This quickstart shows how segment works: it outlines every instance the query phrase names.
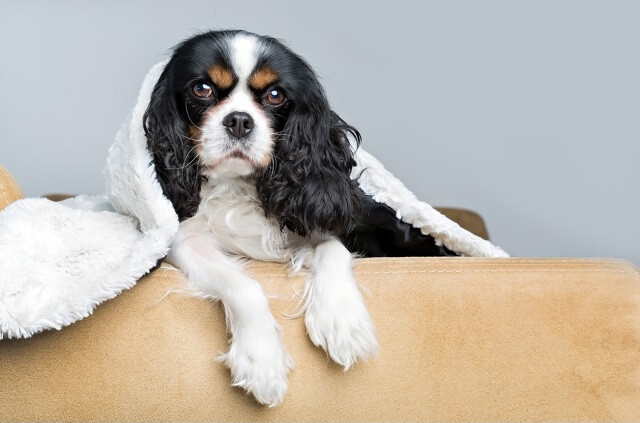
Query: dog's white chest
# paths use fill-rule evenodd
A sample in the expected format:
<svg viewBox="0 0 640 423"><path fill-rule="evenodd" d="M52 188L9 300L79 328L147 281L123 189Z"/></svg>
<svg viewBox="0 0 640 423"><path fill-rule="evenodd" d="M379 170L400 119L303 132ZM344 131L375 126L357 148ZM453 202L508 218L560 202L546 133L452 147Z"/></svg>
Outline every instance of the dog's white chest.
<svg viewBox="0 0 640 423"><path fill-rule="evenodd" d="M205 216L208 222L208 229L212 232L222 248L231 253L255 259L275 261L288 260L288 237L286 231L282 231L275 220L266 217L255 187L252 183L241 180L208 181L203 187L201 193L201 203L198 213Z"/></svg>

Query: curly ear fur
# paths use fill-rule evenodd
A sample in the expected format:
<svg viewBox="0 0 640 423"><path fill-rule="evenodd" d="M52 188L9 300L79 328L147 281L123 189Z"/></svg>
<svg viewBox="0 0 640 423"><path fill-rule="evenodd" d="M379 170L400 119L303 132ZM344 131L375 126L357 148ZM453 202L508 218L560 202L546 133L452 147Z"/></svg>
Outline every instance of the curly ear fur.
<svg viewBox="0 0 640 423"><path fill-rule="evenodd" d="M267 215L276 216L281 225L303 236L307 236L313 231L341 234L347 232L354 226L359 207L359 198L356 187L357 183L350 178L351 170L355 163L347 134L351 133L359 145L360 135L356 129L346 123L329 108L326 98L322 94L301 105L294 105L285 125L276 142L272 161L266 170L259 175L257 183L257 190Z"/></svg>
<svg viewBox="0 0 640 423"><path fill-rule="evenodd" d="M200 194L201 178L197 156L187 132L188 128L177 108L175 95L171 82L170 72L172 67L170 62L163 72L153 91L150 103L144 115L144 128L148 143L148 148L153 156L157 176L164 193L172 203L181 221L190 217L197 211L200 200Z"/></svg>

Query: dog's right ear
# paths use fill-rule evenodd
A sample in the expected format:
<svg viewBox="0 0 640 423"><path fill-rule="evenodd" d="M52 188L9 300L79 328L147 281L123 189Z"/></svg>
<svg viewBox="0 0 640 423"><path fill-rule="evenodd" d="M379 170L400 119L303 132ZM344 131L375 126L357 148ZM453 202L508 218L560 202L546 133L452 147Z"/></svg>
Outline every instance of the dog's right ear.
<svg viewBox="0 0 640 423"><path fill-rule="evenodd" d="M165 195L172 203L180 221L192 216L197 212L200 201L201 176L197 154L188 134L188 127L179 112L171 76L172 62L168 62L158 82L154 88L149 105L144 115L143 122L148 148L152 154L158 179Z"/></svg>

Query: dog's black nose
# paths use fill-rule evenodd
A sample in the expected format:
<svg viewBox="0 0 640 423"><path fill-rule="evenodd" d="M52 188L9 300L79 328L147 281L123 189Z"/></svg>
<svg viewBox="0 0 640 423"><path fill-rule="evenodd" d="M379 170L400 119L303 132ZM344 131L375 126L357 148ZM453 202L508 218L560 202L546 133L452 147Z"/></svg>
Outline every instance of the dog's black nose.
<svg viewBox="0 0 640 423"><path fill-rule="evenodd" d="M223 118L222 123L233 136L239 139L245 137L254 127L254 121L251 116L247 113L243 112L232 112Z"/></svg>

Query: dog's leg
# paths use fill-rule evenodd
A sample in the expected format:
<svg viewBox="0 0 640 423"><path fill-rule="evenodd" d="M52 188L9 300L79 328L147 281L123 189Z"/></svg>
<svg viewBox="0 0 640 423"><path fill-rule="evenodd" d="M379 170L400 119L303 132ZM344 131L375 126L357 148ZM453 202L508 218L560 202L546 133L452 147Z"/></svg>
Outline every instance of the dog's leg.
<svg viewBox="0 0 640 423"><path fill-rule="evenodd" d="M283 346L280 335L280 328L270 311L267 299L260 284L244 274L240 266L224 254L220 249L213 235L206 226L206 220L197 216L181 223L180 228L168 259L182 270L196 289L211 297L221 300L224 306L228 325L232 338L230 350L220 359L230 368L234 386L238 386L253 394L258 402L271 406L281 403L288 386L287 375L292 363Z"/></svg>
<svg viewBox="0 0 640 423"><path fill-rule="evenodd" d="M305 286L306 304L305 321L308 333L313 343L323 348L335 362L343 366L346 372L358 359L366 359L375 355L378 350L376 332L362 296L358 290L352 268L352 256L342 243L334 239L321 242L316 248L311 259L310 270Z"/></svg>

